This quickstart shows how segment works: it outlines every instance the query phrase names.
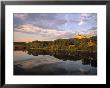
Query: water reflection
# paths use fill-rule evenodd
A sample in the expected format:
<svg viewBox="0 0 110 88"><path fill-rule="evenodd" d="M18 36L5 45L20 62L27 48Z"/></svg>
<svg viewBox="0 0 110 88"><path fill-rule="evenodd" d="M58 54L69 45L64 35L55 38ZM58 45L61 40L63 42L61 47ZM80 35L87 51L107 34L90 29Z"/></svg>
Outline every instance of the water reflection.
<svg viewBox="0 0 110 88"><path fill-rule="evenodd" d="M61 50L54 51L44 50L23 50L21 51L14 51L14 75L96 75L97 73L97 54L92 52L93 53L89 52L69 52Z"/></svg>
<svg viewBox="0 0 110 88"><path fill-rule="evenodd" d="M97 67L97 57L96 53L86 52L80 52L70 53L63 51L56 51L52 52L45 50L28 50L27 54L28 53L30 55L36 56L41 55L48 55L53 56L58 59L65 61L67 60L74 61L81 60L83 65L90 65L94 67Z"/></svg>

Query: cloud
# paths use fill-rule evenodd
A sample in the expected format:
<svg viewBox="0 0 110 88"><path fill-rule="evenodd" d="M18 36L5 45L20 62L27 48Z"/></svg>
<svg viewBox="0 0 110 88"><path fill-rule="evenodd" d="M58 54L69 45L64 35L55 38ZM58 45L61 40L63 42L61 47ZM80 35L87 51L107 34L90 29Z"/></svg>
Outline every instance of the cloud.
<svg viewBox="0 0 110 88"><path fill-rule="evenodd" d="M97 34L97 30L89 30L87 31L83 31L77 32L73 35L81 34L79 35L90 36L96 36Z"/></svg>
<svg viewBox="0 0 110 88"><path fill-rule="evenodd" d="M14 13L14 16L15 18L24 19L29 15L25 13L26 14L22 13Z"/></svg>
<svg viewBox="0 0 110 88"><path fill-rule="evenodd" d="M25 35L22 33L26 33L24 34L29 37L30 35L33 39L33 36L37 39L41 38L43 41L43 39L47 39L48 41L48 39L63 38L67 38L71 37L74 33L74 32L80 30L78 31L94 30L96 29L93 28L93 29L91 27L95 27L97 26L97 19L95 18L97 18L96 14L92 13L80 13L76 14L72 13L73 14L67 13L68 14L64 13L62 14L56 13L57 14L53 13L14 13L14 17L13 21L14 25L14 32L15 30L18 34L18 32L23 35ZM94 21L95 19L96 21ZM92 29L88 29L90 28Z"/></svg>
<svg viewBox="0 0 110 88"><path fill-rule="evenodd" d="M20 32L30 34L34 35L33 34L37 36L40 36L48 38L46 39L51 38L56 39L58 37L63 38L64 37L68 37L70 33L66 31L64 31L53 29L47 29L35 26L31 24L24 24L26 25L21 25L14 29L16 32Z"/></svg>
<svg viewBox="0 0 110 88"><path fill-rule="evenodd" d="M97 31L96 30L93 30L86 32L86 35L91 36L96 36L97 35Z"/></svg>
<svg viewBox="0 0 110 88"><path fill-rule="evenodd" d="M84 24L85 23L84 19L89 15L85 13L82 14L80 14L80 20L78 24L80 26Z"/></svg>
<svg viewBox="0 0 110 88"><path fill-rule="evenodd" d="M14 13L14 26L17 26L25 24L31 24L35 26L37 26L41 28L48 29L63 30L69 30L67 31L71 30L70 31L74 29L74 30L76 29L80 29L80 27L86 28L90 26L90 25L94 25L92 26L96 25L96 22L94 22L94 19L96 19L96 14L92 13L77 13L79 14L73 13L62 13L64 14L60 13Z"/></svg>
<svg viewBox="0 0 110 88"><path fill-rule="evenodd" d="M34 41L33 40L33 39L29 37L25 38L17 38L13 40L16 42L25 42L23 41L28 42Z"/></svg>
<svg viewBox="0 0 110 88"><path fill-rule="evenodd" d="M85 23L82 19L78 24L80 26L84 24Z"/></svg>
<svg viewBox="0 0 110 88"><path fill-rule="evenodd" d="M80 16L80 20L78 24L80 27L82 25L88 21L90 21L90 18L94 15L90 13L81 13Z"/></svg>
<svg viewBox="0 0 110 88"><path fill-rule="evenodd" d="M87 17L91 15L88 13L81 13L82 18L83 17Z"/></svg>
<svg viewBox="0 0 110 88"><path fill-rule="evenodd" d="M97 30L97 27L92 27L88 30Z"/></svg>
<svg viewBox="0 0 110 88"><path fill-rule="evenodd" d="M42 31L41 30L41 28L36 27L30 24L24 24L26 25L21 25L16 28L15 27L15 31L28 33L34 33Z"/></svg>

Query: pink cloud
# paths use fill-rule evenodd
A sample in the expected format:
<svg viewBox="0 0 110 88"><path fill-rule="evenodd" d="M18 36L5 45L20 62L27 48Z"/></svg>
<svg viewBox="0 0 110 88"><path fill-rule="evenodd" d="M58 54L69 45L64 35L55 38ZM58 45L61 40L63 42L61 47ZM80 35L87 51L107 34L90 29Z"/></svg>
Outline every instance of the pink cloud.
<svg viewBox="0 0 110 88"><path fill-rule="evenodd" d="M81 13L82 18L83 17L87 17L91 15L88 13Z"/></svg>
<svg viewBox="0 0 110 88"><path fill-rule="evenodd" d="M23 25L18 26L20 27L15 28L16 31L14 32L21 33L22 33L22 36L24 32L27 36L28 33L30 37L34 36L36 36L32 38L35 40L35 39L38 40L52 40L60 38L68 38L69 37L70 39L70 35L72 37L71 35L73 34L67 31L52 29L47 29L35 26L31 24L25 24ZM16 40L19 41L24 41L29 42L27 41L32 41L32 39L28 38L20 38Z"/></svg>
<svg viewBox="0 0 110 88"><path fill-rule="evenodd" d="M39 34L44 35L56 36L63 35L69 32L65 31L61 31L53 29L46 29L35 26L31 24L24 24L26 25L21 25L17 28L14 29L18 31L18 32L31 33L39 35Z"/></svg>
<svg viewBox="0 0 110 88"><path fill-rule="evenodd" d="M13 40L16 42L29 42L33 41L33 39L28 37L26 38L19 38Z"/></svg>
<svg viewBox="0 0 110 88"><path fill-rule="evenodd" d="M41 30L41 28L39 28L30 24L25 24L27 25L21 25L17 28L15 29L22 32L33 33L40 32Z"/></svg>
<svg viewBox="0 0 110 88"><path fill-rule="evenodd" d="M80 34L80 35L89 36L96 36L97 34L97 30L91 30L87 31L84 31L76 32L75 35Z"/></svg>

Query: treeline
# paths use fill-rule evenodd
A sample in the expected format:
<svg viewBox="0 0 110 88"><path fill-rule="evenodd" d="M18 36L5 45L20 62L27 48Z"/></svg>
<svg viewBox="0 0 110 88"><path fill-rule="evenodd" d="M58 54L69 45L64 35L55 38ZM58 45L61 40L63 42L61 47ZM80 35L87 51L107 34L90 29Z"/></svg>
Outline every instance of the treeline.
<svg viewBox="0 0 110 88"><path fill-rule="evenodd" d="M14 42L14 45L27 45L27 43L25 42Z"/></svg>
<svg viewBox="0 0 110 88"><path fill-rule="evenodd" d="M22 42L14 42L14 45L21 45L26 46L26 49L39 50L47 50L52 52L59 51L65 51L69 52L80 51L87 51L96 52L97 50L97 36L93 36L89 38L85 38L81 39L76 38L72 39L74 38L68 39L59 39L52 41L33 41L28 43Z"/></svg>

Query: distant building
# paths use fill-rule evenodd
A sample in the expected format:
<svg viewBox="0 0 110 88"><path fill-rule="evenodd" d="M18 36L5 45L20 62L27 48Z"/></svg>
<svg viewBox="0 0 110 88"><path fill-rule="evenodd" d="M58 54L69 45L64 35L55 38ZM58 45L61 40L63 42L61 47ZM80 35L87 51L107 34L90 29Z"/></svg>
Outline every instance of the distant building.
<svg viewBox="0 0 110 88"><path fill-rule="evenodd" d="M74 34L74 38L81 39L86 38L90 38L90 36L85 36L80 34L76 34L75 36Z"/></svg>

